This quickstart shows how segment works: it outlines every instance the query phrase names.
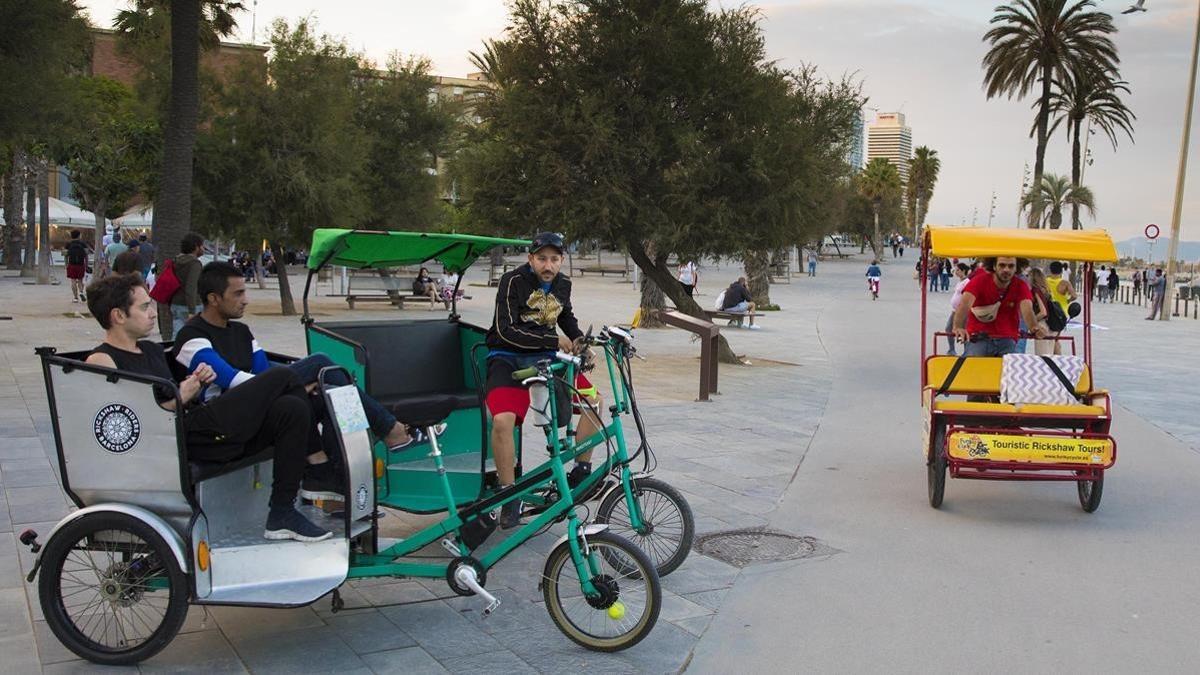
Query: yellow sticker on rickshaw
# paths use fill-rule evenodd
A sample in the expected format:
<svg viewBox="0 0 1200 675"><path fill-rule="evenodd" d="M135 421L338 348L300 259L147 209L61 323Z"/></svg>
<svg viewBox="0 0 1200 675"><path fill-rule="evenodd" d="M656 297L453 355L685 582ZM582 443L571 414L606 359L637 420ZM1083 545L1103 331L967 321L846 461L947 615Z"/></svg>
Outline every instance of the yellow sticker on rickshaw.
<svg viewBox="0 0 1200 675"><path fill-rule="evenodd" d="M1113 462L1113 442L1109 439L1088 439L1047 436L1025 436L956 432L948 438L948 451L950 456L957 459L1047 463L1058 463L1106 466Z"/></svg>

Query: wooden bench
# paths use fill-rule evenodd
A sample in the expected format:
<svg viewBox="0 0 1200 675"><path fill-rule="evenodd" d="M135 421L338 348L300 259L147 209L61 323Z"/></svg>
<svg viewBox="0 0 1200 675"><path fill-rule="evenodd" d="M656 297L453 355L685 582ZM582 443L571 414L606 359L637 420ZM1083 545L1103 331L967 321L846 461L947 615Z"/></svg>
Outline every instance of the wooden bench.
<svg viewBox="0 0 1200 675"><path fill-rule="evenodd" d="M751 326L755 325L755 320L762 317L762 313L737 312L722 310L707 310L703 310L710 321L719 320L736 321L738 326L741 326L744 319L749 318Z"/></svg>
<svg viewBox="0 0 1200 675"><path fill-rule="evenodd" d="M791 275L790 262L786 263L778 263L769 265L769 279L771 283L781 283L790 284L791 280Z"/></svg>
<svg viewBox="0 0 1200 675"><path fill-rule="evenodd" d="M498 286L501 277L508 272L519 267L525 263L522 262L506 262L499 264L491 265L489 273L488 286Z"/></svg>
<svg viewBox="0 0 1200 675"><path fill-rule="evenodd" d="M575 270L581 277L588 273L592 273L599 274L603 277L610 273L614 274L618 274L625 278L628 274L628 269L624 267L618 268L614 267L596 266L591 266L587 267L580 267Z"/></svg>
<svg viewBox="0 0 1200 675"><path fill-rule="evenodd" d="M412 278L392 276L384 277L375 274L368 275L364 274L351 276L348 285L346 300L350 309L355 309L355 302L387 302L394 305L399 309L404 309L404 302L421 301L429 302L429 296L411 294Z"/></svg>

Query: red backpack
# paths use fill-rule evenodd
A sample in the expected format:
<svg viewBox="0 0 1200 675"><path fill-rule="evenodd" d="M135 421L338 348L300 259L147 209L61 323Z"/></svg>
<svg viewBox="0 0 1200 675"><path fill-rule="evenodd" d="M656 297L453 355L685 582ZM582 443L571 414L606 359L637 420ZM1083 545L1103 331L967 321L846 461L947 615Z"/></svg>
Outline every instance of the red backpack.
<svg viewBox="0 0 1200 675"><path fill-rule="evenodd" d="M155 283L149 294L151 298L160 303L169 304L173 296L181 287L181 283L174 270L173 260L168 259L163 263L163 268L156 277Z"/></svg>

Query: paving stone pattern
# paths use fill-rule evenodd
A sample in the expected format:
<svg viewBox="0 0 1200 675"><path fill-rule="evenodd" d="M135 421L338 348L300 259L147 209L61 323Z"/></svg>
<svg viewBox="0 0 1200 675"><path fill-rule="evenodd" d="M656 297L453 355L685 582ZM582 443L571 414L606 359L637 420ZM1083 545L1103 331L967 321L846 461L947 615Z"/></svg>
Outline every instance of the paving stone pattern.
<svg viewBox="0 0 1200 675"><path fill-rule="evenodd" d="M680 569L663 579L663 608L657 628L640 645L619 654L594 654L571 643L552 625L536 585L547 553L562 529L556 528L523 546L490 572L488 587L504 601L497 613L483 619L478 599L457 597L439 580L362 579L342 587L347 609L334 615L326 599L304 608L282 610L223 607L192 607L182 633L161 653L137 667L141 672L370 673L595 672L600 673L675 672L682 668L740 571L694 552ZM794 473L822 416L830 374L815 328L822 301L818 284L798 279L794 285L777 287L774 298L787 309L764 319L765 330L754 332L731 328L727 332L737 352L749 355L751 367L722 367L721 392L711 403L696 403L699 347L685 333L671 329L640 331L638 345L647 361L635 363L634 375L641 407L658 461L656 475L684 492L696 514L697 534L764 524ZM0 323L0 504L0 672L95 672L101 668L79 660L56 640L43 620L34 585L23 582L33 556L16 542L16 533L30 526L45 534L71 507L61 491L41 369L32 348L50 344L64 350L88 348L101 340L100 327L70 302L66 287L35 287L0 272L0 299L14 321ZM576 281L576 310L584 324L628 323L638 298L631 284L609 278L587 277ZM305 341L295 318L279 316L275 280L264 290L252 288L249 322L261 342L274 351L303 354ZM343 299L320 297L313 304L319 320L395 317L397 310L373 306L347 312ZM490 322L492 289L474 285L462 309L465 319L483 326ZM700 302L705 304L739 272L734 268L708 265ZM388 520L417 527L420 521L395 513ZM542 447L535 430L527 429L527 447ZM401 311L404 317L426 318L426 309ZM482 272L467 279L482 282Z"/></svg>

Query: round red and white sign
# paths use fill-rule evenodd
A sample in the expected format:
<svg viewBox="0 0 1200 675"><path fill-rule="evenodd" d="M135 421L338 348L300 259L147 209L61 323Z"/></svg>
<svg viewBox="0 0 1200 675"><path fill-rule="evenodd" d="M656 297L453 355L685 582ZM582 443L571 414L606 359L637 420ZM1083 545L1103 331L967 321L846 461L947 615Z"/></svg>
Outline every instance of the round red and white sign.
<svg viewBox="0 0 1200 675"><path fill-rule="evenodd" d="M1146 237L1152 240L1156 239L1160 234L1160 228L1154 223L1147 225L1144 231Z"/></svg>

